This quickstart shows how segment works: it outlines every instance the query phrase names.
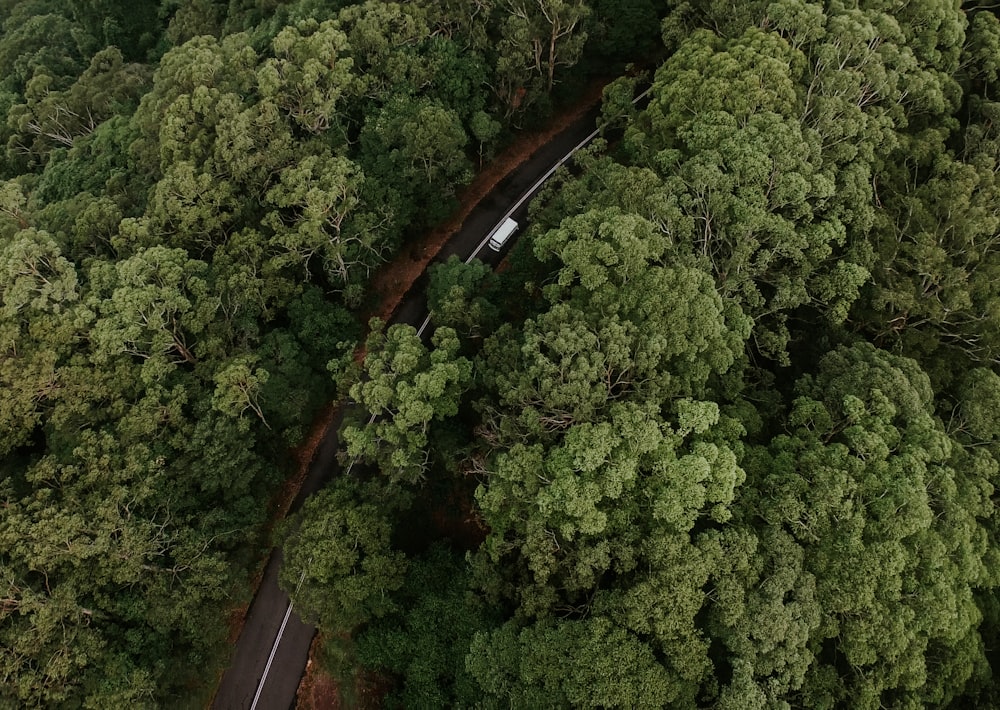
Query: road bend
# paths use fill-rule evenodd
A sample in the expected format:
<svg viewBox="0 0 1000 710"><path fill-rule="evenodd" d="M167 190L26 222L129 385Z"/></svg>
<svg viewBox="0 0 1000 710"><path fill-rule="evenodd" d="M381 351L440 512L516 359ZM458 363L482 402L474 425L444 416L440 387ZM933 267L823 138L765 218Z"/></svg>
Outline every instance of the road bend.
<svg viewBox="0 0 1000 710"><path fill-rule="evenodd" d="M285 593L277 584L282 558L281 550L276 548L271 551L256 595L250 606L229 666L223 676L211 707L217 710L283 710L294 707L297 688L306 665L315 627L302 621ZM476 257L494 266L501 256L486 247L487 241L497 227L509 216L524 224L529 203L548 178L578 150L591 141L599 133L593 128L600 109L594 108L533 153L520 167L502 181L472 212L455 235L442 249L434 262L442 262L455 254L467 263ZM299 510L304 500L341 471L335 456L340 442L337 435L343 417L342 413L329 426L311 464L302 487L291 507L291 513ZM426 285L426 271L406 295L392 318L392 323L410 323L424 336L430 324L424 292Z"/></svg>

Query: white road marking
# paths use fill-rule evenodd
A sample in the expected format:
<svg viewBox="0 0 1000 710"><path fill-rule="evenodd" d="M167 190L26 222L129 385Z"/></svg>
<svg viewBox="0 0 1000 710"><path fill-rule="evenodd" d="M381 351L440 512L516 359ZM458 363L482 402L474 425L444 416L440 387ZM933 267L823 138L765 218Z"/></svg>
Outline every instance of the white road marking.
<svg viewBox="0 0 1000 710"><path fill-rule="evenodd" d="M251 706L251 710L255 710L259 701L263 688L265 682L284 631L292 611L292 605L290 602L284 614L282 623L273 645L266 665Z"/></svg>
<svg viewBox="0 0 1000 710"><path fill-rule="evenodd" d="M346 470L345 469L344 475L349 475L354 465L357 463L358 459L356 456L350 463ZM377 417L373 413L368 421L368 425L373 424Z"/></svg>
<svg viewBox="0 0 1000 710"><path fill-rule="evenodd" d="M267 662L260 681L257 688L250 710L256 710L262 691L274 658L292 611L293 606L290 600L289 602L284 617L273 645ZM306 572L304 569L294 591L297 592L304 580Z"/></svg>
<svg viewBox="0 0 1000 710"><path fill-rule="evenodd" d="M527 200L531 199L534 194L551 175L578 151L590 142L599 134L601 129L597 128L558 161L522 195L489 232L472 253L465 261L467 265L474 259L501 225L517 211ZM417 330L418 337L422 337L423 333L432 321L429 313ZM651 92L653 87L649 87L630 102L634 105Z"/></svg>
<svg viewBox="0 0 1000 710"><path fill-rule="evenodd" d="M573 156L579 150L585 146L599 134L600 129L596 129L561 158L528 189L514 204L491 230L472 253L465 261L466 265L476 257L503 222L510 217L527 201L533 197L535 192L553 175L555 171Z"/></svg>
<svg viewBox="0 0 1000 710"><path fill-rule="evenodd" d="M290 599L284 615L283 620L271 649L270 654L256 691L250 710L256 710L261 694L274 658L293 608L294 607ZM304 580L306 573L304 569L294 591L297 592ZM348 475L358 459L354 457L343 475ZM376 415L372 415L368 422L369 425L375 422Z"/></svg>

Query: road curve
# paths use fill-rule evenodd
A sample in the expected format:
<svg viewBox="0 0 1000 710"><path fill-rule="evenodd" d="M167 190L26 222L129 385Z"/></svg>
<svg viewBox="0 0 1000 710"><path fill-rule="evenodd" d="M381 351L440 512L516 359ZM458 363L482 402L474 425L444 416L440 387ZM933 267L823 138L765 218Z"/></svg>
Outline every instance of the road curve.
<svg viewBox="0 0 1000 710"><path fill-rule="evenodd" d="M296 690L305 668L315 627L302 621L277 583L282 556L276 547L270 554L258 591L250 606L229 666L223 676L211 706L217 710L283 710L294 707ZM523 223L527 215L528 204L545 180L577 150L598 134L593 128L600 109L595 107L536 151L477 205L458 231L435 258L435 262L445 261L454 254L467 262L476 257L495 265L500 256L484 246L492 232L508 215ZM291 507L291 513L299 510L306 497L319 489L340 471L336 456L342 414L330 424L312 462L302 487ZM428 325L425 296L426 272L410 289L391 319L391 323L409 323L423 332Z"/></svg>

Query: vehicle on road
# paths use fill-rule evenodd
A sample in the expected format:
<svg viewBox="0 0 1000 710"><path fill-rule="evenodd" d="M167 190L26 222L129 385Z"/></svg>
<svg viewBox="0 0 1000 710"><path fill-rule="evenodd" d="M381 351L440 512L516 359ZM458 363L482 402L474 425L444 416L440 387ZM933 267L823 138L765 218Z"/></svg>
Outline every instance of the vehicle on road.
<svg viewBox="0 0 1000 710"><path fill-rule="evenodd" d="M513 234L517 232L519 225L514 219L507 218L496 230L489 240L488 245L494 251L499 252L503 246Z"/></svg>

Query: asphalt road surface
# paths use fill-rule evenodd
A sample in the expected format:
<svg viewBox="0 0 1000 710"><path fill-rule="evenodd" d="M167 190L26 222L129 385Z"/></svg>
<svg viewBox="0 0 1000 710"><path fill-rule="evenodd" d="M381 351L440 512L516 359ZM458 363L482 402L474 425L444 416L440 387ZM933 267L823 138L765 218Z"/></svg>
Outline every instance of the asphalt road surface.
<svg viewBox="0 0 1000 710"><path fill-rule="evenodd" d="M276 548L271 553L257 594L250 606L229 667L224 674L212 705L217 710L285 710L294 706L296 691L305 667L315 628L303 622L290 604L288 595L277 586L282 551ZM539 149L512 174L503 180L473 211L456 234L442 249L434 262L444 261L454 254L466 261L476 257L494 266L502 256L485 245L493 230L509 216L524 225L530 200L548 177L579 148L596 135L594 128L598 112L595 108ZM342 417L338 417L328 428L314 458L300 492L290 509L297 512L307 496L320 489L326 481L340 473L336 452L339 444L337 434ZM392 319L392 323L408 323L424 332L428 324L424 292L426 285L426 272L409 291ZM505 246L505 252L516 239L516 235Z"/></svg>

